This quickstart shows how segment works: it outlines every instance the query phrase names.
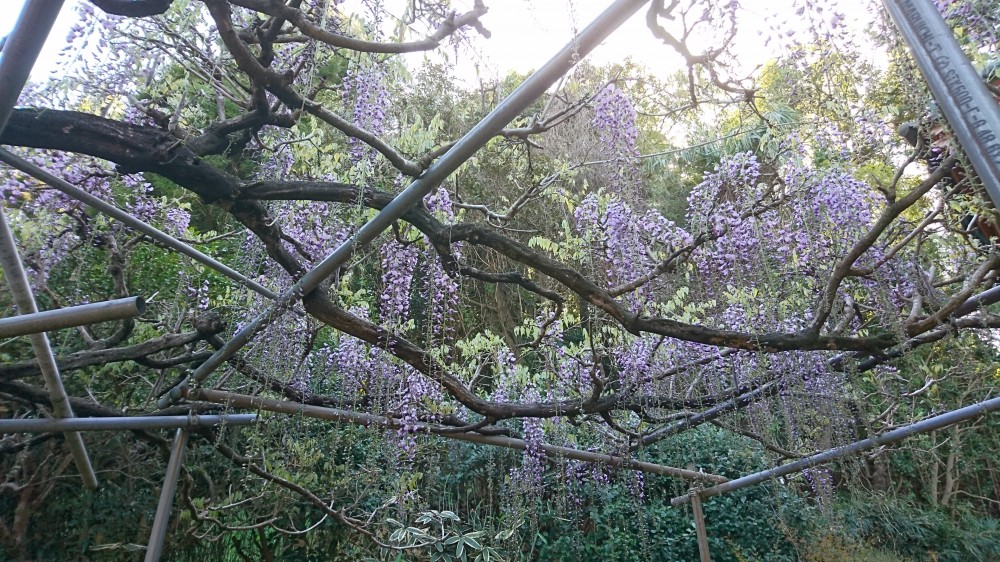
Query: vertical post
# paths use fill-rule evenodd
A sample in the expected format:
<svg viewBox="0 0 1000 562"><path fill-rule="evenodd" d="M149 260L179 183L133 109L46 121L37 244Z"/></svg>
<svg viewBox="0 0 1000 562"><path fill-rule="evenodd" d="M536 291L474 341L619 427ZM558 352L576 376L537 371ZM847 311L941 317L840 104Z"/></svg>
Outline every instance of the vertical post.
<svg viewBox="0 0 1000 562"><path fill-rule="evenodd" d="M159 562L165 537L180 470L183 462L188 435L188 431L184 429L178 429L171 448L171 452L164 481L155 515L144 562Z"/></svg>
<svg viewBox="0 0 1000 562"><path fill-rule="evenodd" d="M14 106L29 76L30 72L63 4L63 0L30 1L25 4L0 54L0 133L4 129ZM37 313L33 296L27 283L13 237L0 209L0 257L20 314ZM61 381L47 337L43 333L31 335L30 341L37 357L51 398L54 412L59 418L72 418L73 413ZM82 439L79 433L69 432L64 436L86 487L96 489L98 482Z"/></svg>
<svg viewBox="0 0 1000 562"><path fill-rule="evenodd" d="M700 489L694 488L689 491L689 493L695 524L698 546L699 550L700 562L711 562L707 534L700 493Z"/></svg>

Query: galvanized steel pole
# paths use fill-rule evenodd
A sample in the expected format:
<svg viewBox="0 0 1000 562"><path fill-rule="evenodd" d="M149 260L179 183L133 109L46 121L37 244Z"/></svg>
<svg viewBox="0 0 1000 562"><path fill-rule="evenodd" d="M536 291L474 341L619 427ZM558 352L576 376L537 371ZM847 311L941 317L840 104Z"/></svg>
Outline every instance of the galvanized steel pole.
<svg viewBox="0 0 1000 562"><path fill-rule="evenodd" d="M276 304L253 320L235 334L228 342L193 372L190 378L201 383L216 369L246 345L252 337L262 330L292 302L311 292L346 263L358 248L368 244L447 178L578 62L649 0L617 0L544 65L530 76L514 91L374 217L360 228L355 235L343 243L281 296ZM180 398L186 381L171 389L158 404L163 407Z"/></svg>
<svg viewBox="0 0 1000 562"><path fill-rule="evenodd" d="M188 430L178 428L173 443L165 477L153 523L151 533L144 560L148 562L158 562L161 556L174 497L176 492L177 482L185 453L185 449L188 438Z"/></svg>
<svg viewBox="0 0 1000 562"><path fill-rule="evenodd" d="M257 422L257 414L233 414L229 415L154 416L110 417L71 418L67 419L0 419L0 434L25 433L47 433L71 431L116 431L191 428L209 427L222 425L243 426Z"/></svg>
<svg viewBox="0 0 1000 562"><path fill-rule="evenodd" d="M768 396L780 391L781 378L763 384L757 388L744 394L739 395L718 404L702 412L697 413L654 431L640 438L638 443L631 448L637 450L692 427L717 418L726 413L746 405L759 398Z"/></svg>
<svg viewBox="0 0 1000 562"><path fill-rule="evenodd" d="M18 255L13 235L8 226L4 213L0 210L0 261L16 304L21 314L32 314L38 312L32 292ZM74 416L69 400L62 382L54 356L45 333L35 333L29 337L51 400L53 412L58 418L70 418ZM93 489L97 487L98 482L81 436L78 432L66 432L65 439L86 487Z"/></svg>
<svg viewBox="0 0 1000 562"><path fill-rule="evenodd" d="M700 489L693 489L689 491L688 496L692 505L693 518L694 518L699 555L700 562L711 562L710 551L707 536L707 532L700 493Z"/></svg>
<svg viewBox="0 0 1000 562"><path fill-rule="evenodd" d="M51 186L65 194L88 205L98 211L123 223L148 236L154 240L230 278L244 286L272 300L277 299L278 295L240 273L160 230L142 221L110 204L4 149L0 148L0 161L5 163Z"/></svg>
<svg viewBox="0 0 1000 562"><path fill-rule="evenodd" d="M775 478L798 472L808 468L829 462L838 458L874 448L878 446L897 442L915 435L941 429L959 423L977 418L1000 409L1000 397L998 397L923 420L888 432L878 436L859 441L783 465L736 479L701 491L700 495L703 499L761 483ZM687 502L691 498L687 495L672 498L671 505L677 506Z"/></svg>
<svg viewBox="0 0 1000 562"><path fill-rule="evenodd" d="M65 328L137 317L145 312L145 303L141 297L130 297L109 301L80 305L4 318L0 318L0 337L12 337L50 331Z"/></svg>
<svg viewBox="0 0 1000 562"><path fill-rule="evenodd" d="M851 366L851 371L862 372L872 369L888 360L902 356L909 350L919 345L940 339L944 336L943 332L949 332L953 330L953 325L946 323L938 327L910 338L891 348ZM970 297L951 314L950 320L957 320L987 306L1000 302L1000 284ZM828 363L833 369L845 369L845 360L858 355L844 353L831 358Z"/></svg>
<svg viewBox="0 0 1000 562"><path fill-rule="evenodd" d="M63 4L63 0L29 0L24 6L16 23L0 53L0 131L4 130L12 109L16 103Z"/></svg>
<svg viewBox="0 0 1000 562"><path fill-rule="evenodd" d="M932 2L925 0L882 0L886 8L910 49L934 97L987 191L995 207L1000 208L1000 108L980 77L960 48L953 34Z"/></svg>
<svg viewBox="0 0 1000 562"><path fill-rule="evenodd" d="M5 127L12 109L20 94L41 49L63 4L62 0L41 1L35 0L26 3L0 55L0 133ZM20 314L37 313L37 308L4 213L0 208L0 259ZM63 418L72 418L73 414L54 359L47 337L42 333L29 336L51 399L55 416ZM86 487L93 489L97 487L98 482L81 436L75 432L67 432L65 439Z"/></svg>
<svg viewBox="0 0 1000 562"><path fill-rule="evenodd" d="M262 410L346 423L368 427L375 426L397 429L403 424L400 420L371 414L272 399L201 388L192 390L190 394L192 399L216 403L234 408ZM542 443L537 448L547 456L554 459L565 458L598 463L660 475L697 481L716 483L726 482L726 478L712 474L640 461L627 457L617 456ZM439 437L517 450L527 450L528 444L525 440L497 435L485 435L474 433L432 433L433 426L426 424L416 424L415 431L433 434Z"/></svg>

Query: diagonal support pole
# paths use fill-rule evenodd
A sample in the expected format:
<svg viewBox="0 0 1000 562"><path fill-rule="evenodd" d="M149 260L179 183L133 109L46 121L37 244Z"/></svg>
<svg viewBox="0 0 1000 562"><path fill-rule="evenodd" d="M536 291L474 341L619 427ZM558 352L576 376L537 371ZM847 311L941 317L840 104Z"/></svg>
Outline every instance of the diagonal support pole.
<svg viewBox="0 0 1000 562"><path fill-rule="evenodd" d="M159 562L161 555L177 485L179 475L183 462L189 432L185 429L178 429L172 445L166 473L157 508L145 557L145 562Z"/></svg>
<svg viewBox="0 0 1000 562"><path fill-rule="evenodd" d="M5 128L11 112L29 76L30 72L63 4L63 0L35 1L26 3L0 55L0 133ZM0 207L0 260L20 314L38 313L33 296L4 213ZM51 399L55 416L62 418L73 418L73 412L61 380L49 342L44 332L29 336ZM93 489L97 488L98 482L80 432L66 432L65 439L86 487Z"/></svg>
<svg viewBox="0 0 1000 562"><path fill-rule="evenodd" d="M14 239L2 209L0 209L0 261L19 312L23 314L33 314L38 312L33 295L17 251ZM43 332L30 335L30 340L51 399L54 415L59 418L73 418L74 414L60 376L56 362L46 334ZM66 432L65 438L78 469L87 487L93 489L97 488L98 482L80 433L76 432Z"/></svg>
<svg viewBox="0 0 1000 562"><path fill-rule="evenodd" d="M700 495L702 499L733 491L804 470L836 459L880 446L897 442L915 435L941 429L959 423L972 420L1000 409L1000 396L936 416L879 435L819 453L790 463L752 474L715 486L701 490ZM671 499L671 505L679 506L690 500L689 494Z"/></svg>
<svg viewBox="0 0 1000 562"><path fill-rule="evenodd" d="M25 84L63 4L63 0L27 0L0 54L0 131L4 130L11 112Z"/></svg>
<svg viewBox="0 0 1000 562"><path fill-rule="evenodd" d="M12 153L0 147L0 161L5 163L47 184L68 196L84 203L94 209L127 225L169 248L174 250L224 275L246 287L272 300L277 299L278 295L222 263L124 211L79 188Z"/></svg>
<svg viewBox="0 0 1000 562"><path fill-rule="evenodd" d="M959 46L953 34L932 2L925 0L883 0L883 3L910 49L934 97L992 200L994 207L1000 208L1000 107Z"/></svg>
<svg viewBox="0 0 1000 562"><path fill-rule="evenodd" d="M169 391L158 404L162 408L179 399L190 380L200 383L287 309L294 302L314 290L348 261L357 249L370 243L394 222L446 179L577 63L649 0L617 0L544 65L530 76L489 114L460 139L441 157L368 222L363 225L354 236L344 242L282 295L275 304L240 330L220 349L194 371L189 378Z"/></svg>

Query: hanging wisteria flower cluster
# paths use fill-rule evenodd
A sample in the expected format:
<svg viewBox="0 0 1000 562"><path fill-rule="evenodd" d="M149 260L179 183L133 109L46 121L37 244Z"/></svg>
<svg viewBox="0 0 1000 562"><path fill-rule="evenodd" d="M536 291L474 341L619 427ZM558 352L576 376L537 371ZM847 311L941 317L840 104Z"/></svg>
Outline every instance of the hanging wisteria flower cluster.
<svg viewBox="0 0 1000 562"><path fill-rule="evenodd" d="M636 188L640 180L638 165L639 154L637 146L638 132L635 109L629 96L614 83L610 83L599 92L595 99L593 124L598 136L612 172L612 187L616 189Z"/></svg>
<svg viewBox="0 0 1000 562"><path fill-rule="evenodd" d="M360 66L351 66L342 81L345 104L349 104L354 124L374 135L381 135L390 102L389 93L385 84L386 72L382 65L371 64ZM375 151L370 145L351 136L348 140L352 162L356 164L362 163L369 169L374 165Z"/></svg>

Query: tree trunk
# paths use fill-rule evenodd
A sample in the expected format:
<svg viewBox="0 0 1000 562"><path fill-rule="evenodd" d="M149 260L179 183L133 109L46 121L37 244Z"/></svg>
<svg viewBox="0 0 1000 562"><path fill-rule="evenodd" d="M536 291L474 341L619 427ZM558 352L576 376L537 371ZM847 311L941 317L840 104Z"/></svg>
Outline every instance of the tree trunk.
<svg viewBox="0 0 1000 562"><path fill-rule="evenodd" d="M930 477L929 494L931 505L936 507L938 503L939 464L940 462L936 451L937 441L937 431L932 431L930 435L932 446L930 451L931 457L931 470Z"/></svg>
<svg viewBox="0 0 1000 562"><path fill-rule="evenodd" d="M957 461L960 450L960 426L953 427L952 438L949 448L949 453L946 461L945 472L945 480L940 503L943 506L948 506L957 489L959 477L957 466Z"/></svg>

